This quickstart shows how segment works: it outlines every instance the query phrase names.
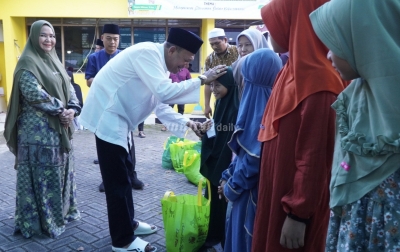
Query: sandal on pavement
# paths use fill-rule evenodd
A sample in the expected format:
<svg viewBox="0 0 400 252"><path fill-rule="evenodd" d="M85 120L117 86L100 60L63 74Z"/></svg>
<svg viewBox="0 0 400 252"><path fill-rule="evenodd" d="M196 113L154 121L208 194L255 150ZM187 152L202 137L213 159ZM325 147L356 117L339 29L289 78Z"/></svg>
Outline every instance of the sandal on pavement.
<svg viewBox="0 0 400 252"><path fill-rule="evenodd" d="M148 235L154 233L158 230L157 226L153 225L150 225L144 222L137 221L138 223L138 225L134 231L134 235Z"/></svg>
<svg viewBox="0 0 400 252"><path fill-rule="evenodd" d="M153 252L157 251L157 248L151 245L150 244L150 243L143 240L138 237L126 248L119 248L112 246L112 251L117 252Z"/></svg>
<svg viewBox="0 0 400 252"><path fill-rule="evenodd" d="M161 129L161 131L167 131L167 129L164 125Z"/></svg>

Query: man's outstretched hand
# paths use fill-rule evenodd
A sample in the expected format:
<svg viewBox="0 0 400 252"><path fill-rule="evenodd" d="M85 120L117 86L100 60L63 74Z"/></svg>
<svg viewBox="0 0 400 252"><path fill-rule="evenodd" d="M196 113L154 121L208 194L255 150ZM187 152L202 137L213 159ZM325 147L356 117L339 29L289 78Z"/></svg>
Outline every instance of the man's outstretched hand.
<svg viewBox="0 0 400 252"><path fill-rule="evenodd" d="M195 122L191 120L187 122L186 125L187 127L191 128L198 137L201 137L201 133L198 122Z"/></svg>

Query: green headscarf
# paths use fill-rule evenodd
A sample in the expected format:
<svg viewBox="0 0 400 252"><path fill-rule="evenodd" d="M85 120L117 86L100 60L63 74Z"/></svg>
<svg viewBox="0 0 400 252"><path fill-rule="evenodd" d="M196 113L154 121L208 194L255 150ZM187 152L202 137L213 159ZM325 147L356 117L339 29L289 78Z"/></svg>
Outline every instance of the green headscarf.
<svg viewBox="0 0 400 252"><path fill-rule="evenodd" d="M235 83L233 76L232 68L230 66L225 74L216 80L228 89L227 94L222 98L217 100L216 103L214 115L214 125L216 133L216 137L210 138L205 134L202 138L201 161L201 166L200 171L202 175L209 179L214 186L218 186L223 171L228 168L232 158L232 152L227 144L230 140L235 129L234 126L236 122L239 106L238 87Z"/></svg>
<svg viewBox="0 0 400 252"><path fill-rule="evenodd" d="M61 100L65 108L70 98L70 91L69 78L63 66L59 60L54 48L48 53L44 52L39 45L40 32L43 25L49 26L54 34L54 27L48 22L40 19L32 24L28 40L20 58L14 71L13 87L7 112L4 135L7 142L7 145L12 153L17 157L17 121L20 110L20 98L19 81L24 70L30 71L36 78L44 90L51 96ZM71 148L70 142L73 130L71 125L67 130L62 126L58 116L47 115L50 127L56 130L61 136L61 144L68 152Z"/></svg>
<svg viewBox="0 0 400 252"><path fill-rule="evenodd" d="M396 0L375 1L371 0L332 0L310 14L311 21L316 34L327 47L337 56L346 60L361 78L356 79L339 95L337 100L332 106L337 112L337 131L330 189L331 193L330 204L332 208L345 205L356 201L375 188L385 179L400 168L400 70L400 34L399 30L400 16L400 1Z"/></svg>

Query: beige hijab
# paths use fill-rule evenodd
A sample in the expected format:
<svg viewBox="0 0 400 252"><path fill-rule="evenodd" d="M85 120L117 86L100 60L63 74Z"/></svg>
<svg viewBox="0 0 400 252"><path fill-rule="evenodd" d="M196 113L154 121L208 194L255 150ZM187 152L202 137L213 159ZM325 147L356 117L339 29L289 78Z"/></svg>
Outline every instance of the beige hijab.
<svg viewBox="0 0 400 252"><path fill-rule="evenodd" d="M264 36L259 30L255 29L246 29L239 34L236 39L236 45L240 44L239 43L239 39L242 35L243 36L247 37L252 44L255 51L262 48L269 48L269 46L267 40ZM247 55L243 57L242 58L239 54L239 58L232 65L233 73L235 81L235 82L239 87L239 99L240 101L244 88L244 83L243 78L241 72L241 67L243 62Z"/></svg>

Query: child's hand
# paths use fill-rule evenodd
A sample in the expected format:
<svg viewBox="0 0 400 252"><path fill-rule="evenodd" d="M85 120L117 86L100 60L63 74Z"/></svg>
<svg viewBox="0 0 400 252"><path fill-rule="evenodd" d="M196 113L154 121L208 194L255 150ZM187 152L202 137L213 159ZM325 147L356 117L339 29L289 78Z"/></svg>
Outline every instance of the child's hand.
<svg viewBox="0 0 400 252"><path fill-rule="evenodd" d="M224 192L224 187L226 183L225 179L224 181L223 179L220 184L220 186L218 186L218 191L220 201L221 200L223 196L228 203L229 200L225 197Z"/></svg>
<svg viewBox="0 0 400 252"><path fill-rule="evenodd" d="M298 221L296 221L288 217L286 217L286 218L281 231L280 243L284 248L293 249L304 247L304 243L305 235L306 224Z"/></svg>
<svg viewBox="0 0 400 252"><path fill-rule="evenodd" d="M211 120L207 120L207 121L202 124L201 123L200 130L204 135L210 128L211 128L213 124Z"/></svg>

